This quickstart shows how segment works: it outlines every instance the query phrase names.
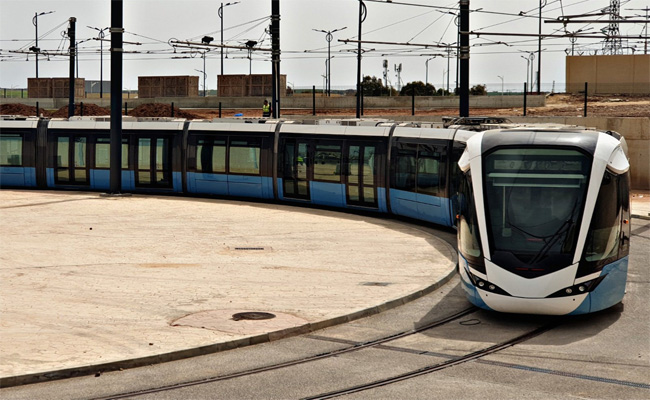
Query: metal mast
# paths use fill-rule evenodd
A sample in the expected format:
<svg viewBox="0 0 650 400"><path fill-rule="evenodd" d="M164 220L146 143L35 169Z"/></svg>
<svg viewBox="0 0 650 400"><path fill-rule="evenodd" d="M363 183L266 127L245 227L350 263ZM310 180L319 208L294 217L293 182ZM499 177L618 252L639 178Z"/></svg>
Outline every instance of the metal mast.
<svg viewBox="0 0 650 400"><path fill-rule="evenodd" d="M620 38L619 23L616 21L621 19L620 12L620 0L610 0L610 6L602 11L610 14L610 22L607 29L603 31L607 37L603 45L603 54L608 55L622 54L622 39Z"/></svg>

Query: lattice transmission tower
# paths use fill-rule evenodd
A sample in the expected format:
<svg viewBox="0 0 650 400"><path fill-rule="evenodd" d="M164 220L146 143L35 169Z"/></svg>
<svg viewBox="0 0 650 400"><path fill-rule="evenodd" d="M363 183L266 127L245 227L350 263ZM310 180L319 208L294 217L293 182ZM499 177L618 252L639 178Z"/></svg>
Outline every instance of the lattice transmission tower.
<svg viewBox="0 0 650 400"><path fill-rule="evenodd" d="M620 35L619 25L616 21L622 19L620 15L620 0L610 0L610 6L602 10L604 12L610 15L610 22L607 28L603 29L603 33L605 33L607 37L603 45L603 54L610 55L622 54L623 48L623 44Z"/></svg>

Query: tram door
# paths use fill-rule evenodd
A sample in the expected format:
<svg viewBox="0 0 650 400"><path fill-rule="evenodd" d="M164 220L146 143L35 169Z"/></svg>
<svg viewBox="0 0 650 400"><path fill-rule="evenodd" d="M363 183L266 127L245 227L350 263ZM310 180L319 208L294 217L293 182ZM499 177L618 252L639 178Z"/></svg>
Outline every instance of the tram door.
<svg viewBox="0 0 650 400"><path fill-rule="evenodd" d="M309 142L298 139L285 139L282 147L283 155L283 170L282 174L283 180L283 189L284 197L290 198L310 200L309 182L312 166L309 157Z"/></svg>
<svg viewBox="0 0 650 400"><path fill-rule="evenodd" d="M348 204L374 208L378 208L377 197L377 161L376 152L377 146L373 144L351 142L348 146L348 168L346 194Z"/></svg>
<svg viewBox="0 0 650 400"><path fill-rule="evenodd" d="M136 186L141 187L172 188L172 160L170 138L162 137L139 137L137 144L136 181Z"/></svg>
<svg viewBox="0 0 650 400"><path fill-rule="evenodd" d="M55 183L60 184L89 185L89 179L87 157L87 146L88 140L87 136L75 135L62 135L56 137L56 162Z"/></svg>

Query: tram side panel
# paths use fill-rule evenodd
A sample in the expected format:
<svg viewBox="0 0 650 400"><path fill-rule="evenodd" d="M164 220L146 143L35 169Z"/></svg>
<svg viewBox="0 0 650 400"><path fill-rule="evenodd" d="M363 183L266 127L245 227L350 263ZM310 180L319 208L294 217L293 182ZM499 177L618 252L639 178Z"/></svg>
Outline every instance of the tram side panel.
<svg viewBox="0 0 650 400"><path fill-rule="evenodd" d="M445 226L453 226L453 221L450 217L451 213L451 202L448 193L448 180L449 140L430 139L396 138L393 144L391 155L391 175L390 202L392 212L399 215L426 221Z"/></svg>
<svg viewBox="0 0 650 400"><path fill-rule="evenodd" d="M38 120L33 119L28 121L8 120L0 121L0 187L37 187L37 163L36 154L37 138Z"/></svg>
<svg viewBox="0 0 650 400"><path fill-rule="evenodd" d="M272 164L272 151L273 145L272 126L252 126L245 124L234 124L225 128L204 122L203 124L192 124L188 135L187 154L187 193L224 196L245 197L267 199L273 199Z"/></svg>
<svg viewBox="0 0 650 400"><path fill-rule="evenodd" d="M110 186L110 126L107 122L84 121L51 121L47 134L46 173L47 187L59 189L94 190L108 190ZM182 193L181 163L182 125L145 122L136 124L132 123L123 123L122 146L122 190L138 192L164 192Z"/></svg>
<svg viewBox="0 0 650 400"><path fill-rule="evenodd" d="M290 134L285 134L280 137L278 155L278 196L280 200L336 207L353 208L382 212L387 212L385 180L386 141L380 137L348 136L342 135Z"/></svg>

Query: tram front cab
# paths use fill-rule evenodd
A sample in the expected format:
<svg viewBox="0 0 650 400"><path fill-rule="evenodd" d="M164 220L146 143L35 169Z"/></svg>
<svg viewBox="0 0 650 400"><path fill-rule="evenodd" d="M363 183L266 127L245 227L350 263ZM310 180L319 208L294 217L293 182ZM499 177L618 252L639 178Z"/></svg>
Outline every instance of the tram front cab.
<svg viewBox="0 0 650 400"><path fill-rule="evenodd" d="M458 234L459 272L469 301L481 308L503 312L558 315L588 313L611 307L622 300L625 290L629 244L629 166L623 141L604 132L547 130L525 130L487 131L471 138L458 164L463 172L459 192Z"/></svg>

